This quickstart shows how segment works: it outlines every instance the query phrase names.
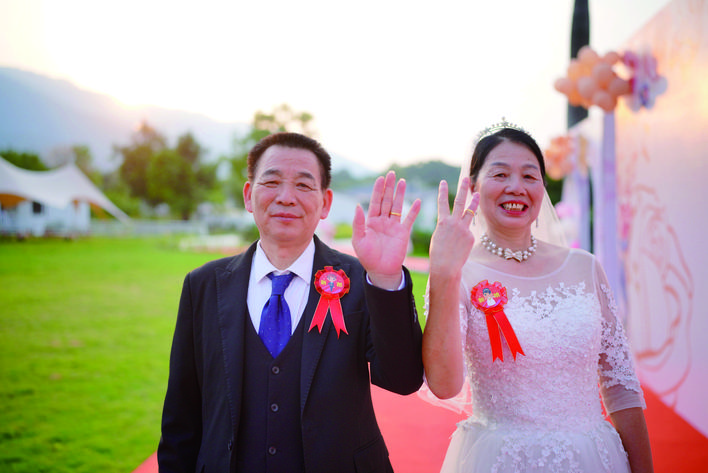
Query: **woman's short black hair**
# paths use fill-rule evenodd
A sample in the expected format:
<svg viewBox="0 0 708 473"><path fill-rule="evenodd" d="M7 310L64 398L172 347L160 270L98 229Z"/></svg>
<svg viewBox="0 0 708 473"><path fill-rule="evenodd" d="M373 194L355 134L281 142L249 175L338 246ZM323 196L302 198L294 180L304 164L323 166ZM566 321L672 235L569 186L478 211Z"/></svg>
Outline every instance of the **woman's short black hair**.
<svg viewBox="0 0 708 473"><path fill-rule="evenodd" d="M535 140L527 132L513 128L501 128L500 130L481 139L476 145L473 152L471 160L469 174L472 186L476 183L478 175L490 152L497 146L505 141L515 143L527 147L535 156L538 160L542 176L544 183L546 174L543 154Z"/></svg>

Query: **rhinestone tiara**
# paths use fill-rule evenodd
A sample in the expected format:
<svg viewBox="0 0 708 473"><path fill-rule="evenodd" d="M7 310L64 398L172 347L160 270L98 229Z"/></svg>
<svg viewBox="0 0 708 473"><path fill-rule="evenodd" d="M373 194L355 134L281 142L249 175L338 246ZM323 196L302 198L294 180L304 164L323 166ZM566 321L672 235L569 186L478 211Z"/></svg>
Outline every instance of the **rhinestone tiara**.
<svg viewBox="0 0 708 473"><path fill-rule="evenodd" d="M493 124L485 128L479 132L474 142L475 146L481 140L486 137L491 135L502 129L507 128L516 129L514 130L520 131L530 136L532 135L526 130L522 127L513 123L509 122L503 116L501 121Z"/></svg>

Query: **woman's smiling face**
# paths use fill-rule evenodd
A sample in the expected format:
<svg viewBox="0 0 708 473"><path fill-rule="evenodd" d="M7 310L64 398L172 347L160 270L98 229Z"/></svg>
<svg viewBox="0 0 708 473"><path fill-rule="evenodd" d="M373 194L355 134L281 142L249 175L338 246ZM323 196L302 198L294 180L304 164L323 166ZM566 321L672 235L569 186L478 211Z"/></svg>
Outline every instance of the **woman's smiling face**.
<svg viewBox="0 0 708 473"><path fill-rule="evenodd" d="M473 190L480 193L480 207L490 230L500 231L530 227L538 215L544 195L544 183L539 163L533 152L523 145L504 140L488 153L478 176Z"/></svg>

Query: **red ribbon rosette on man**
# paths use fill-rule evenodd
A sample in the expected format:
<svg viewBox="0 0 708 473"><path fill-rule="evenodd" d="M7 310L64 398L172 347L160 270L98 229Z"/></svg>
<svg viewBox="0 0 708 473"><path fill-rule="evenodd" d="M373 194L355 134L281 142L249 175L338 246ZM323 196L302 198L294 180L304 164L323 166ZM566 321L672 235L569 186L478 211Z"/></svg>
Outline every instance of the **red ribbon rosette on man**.
<svg viewBox="0 0 708 473"><path fill-rule="evenodd" d="M321 333L324 324L328 310L330 311L334 327L336 328L338 338L341 330L348 335L345 324L341 304L339 299L350 291L350 280L342 269L335 271L332 266L325 266L324 270L320 270L316 273L314 283L317 290L320 294L320 299L316 308L311 325L308 331L311 331L316 325Z"/></svg>
<svg viewBox="0 0 708 473"><path fill-rule="evenodd" d="M516 359L516 354L519 353L525 356L516 335L503 310L503 306L508 302L506 288L502 286L500 282L495 282L491 285L486 279L472 288L471 295L471 303L485 314L494 363L498 357L503 362L503 353L501 336L503 335L511 352L514 359Z"/></svg>

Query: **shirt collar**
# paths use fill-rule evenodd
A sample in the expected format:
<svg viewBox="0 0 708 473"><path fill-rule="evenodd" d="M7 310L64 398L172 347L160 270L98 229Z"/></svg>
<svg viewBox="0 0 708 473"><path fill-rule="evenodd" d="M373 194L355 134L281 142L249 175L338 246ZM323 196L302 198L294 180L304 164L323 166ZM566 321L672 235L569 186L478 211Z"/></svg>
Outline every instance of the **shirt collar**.
<svg viewBox="0 0 708 473"><path fill-rule="evenodd" d="M284 271L278 270L268 259L263 249L259 239L254 256L252 268L255 277L255 281L259 282L273 271L277 275L283 274L288 271L294 273L300 278L309 284L312 274L313 262L315 249L314 240L311 241L301 255Z"/></svg>

